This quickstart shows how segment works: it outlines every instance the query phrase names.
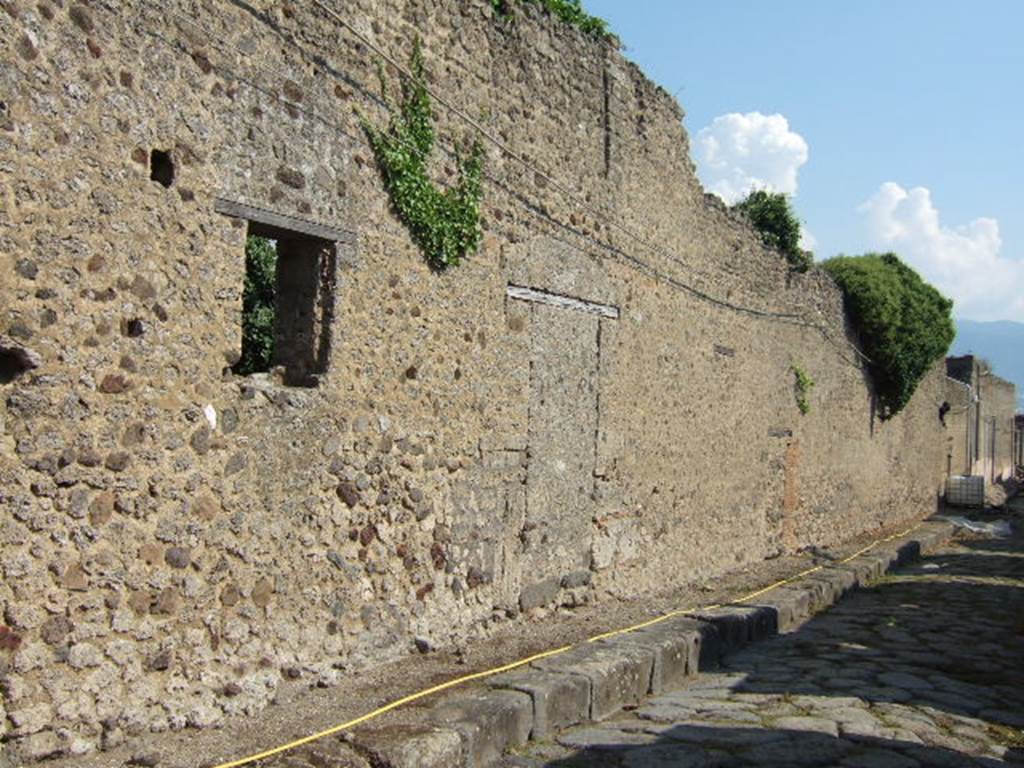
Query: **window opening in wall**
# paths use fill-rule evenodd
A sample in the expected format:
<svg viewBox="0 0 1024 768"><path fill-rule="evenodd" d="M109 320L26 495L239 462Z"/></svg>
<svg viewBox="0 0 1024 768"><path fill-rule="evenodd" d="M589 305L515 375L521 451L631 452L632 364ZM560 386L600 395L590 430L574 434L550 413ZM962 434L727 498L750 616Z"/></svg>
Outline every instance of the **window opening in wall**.
<svg viewBox="0 0 1024 768"><path fill-rule="evenodd" d="M334 242L250 221L246 242L245 273L243 289L242 344L240 360L232 369L236 374L246 375L280 369L285 384L295 386L316 386L320 375L327 371L330 346L331 320L333 316L336 262L336 251Z"/></svg>
<svg viewBox="0 0 1024 768"><path fill-rule="evenodd" d="M175 169L174 164L169 152L156 149L152 149L150 157L150 179L157 182L166 188L170 187L174 181Z"/></svg>
<svg viewBox="0 0 1024 768"><path fill-rule="evenodd" d="M10 383L23 374L36 367L37 363L32 357L30 353L15 347L6 347L0 340L0 384Z"/></svg>

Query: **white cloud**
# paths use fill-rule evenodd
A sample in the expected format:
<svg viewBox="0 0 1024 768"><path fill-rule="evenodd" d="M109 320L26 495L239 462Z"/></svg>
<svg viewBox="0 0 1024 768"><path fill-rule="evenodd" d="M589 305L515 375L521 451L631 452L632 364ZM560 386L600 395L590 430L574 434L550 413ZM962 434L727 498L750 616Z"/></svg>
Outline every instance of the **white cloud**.
<svg viewBox="0 0 1024 768"><path fill-rule="evenodd" d="M1000 254L1002 244L997 219L978 218L963 226L951 227L943 225L927 188L918 187L908 190L893 182L885 182L877 192L856 209L863 215L868 239L873 249L894 251L955 302L954 312L959 317L978 320L1006 319L1024 322L1024 261L1011 259Z"/></svg>
<svg viewBox="0 0 1024 768"><path fill-rule="evenodd" d="M706 189L718 195L730 204L737 202L755 188L792 195L796 193L798 169L808 160L808 145L800 135L790 130L788 120L780 114L766 115L759 112L731 113L719 116L697 133L695 145L698 172Z"/></svg>
<svg viewBox="0 0 1024 768"><path fill-rule="evenodd" d="M801 249L813 252L817 250L818 244L818 240L809 230L802 226L801 227L801 231L799 245Z"/></svg>

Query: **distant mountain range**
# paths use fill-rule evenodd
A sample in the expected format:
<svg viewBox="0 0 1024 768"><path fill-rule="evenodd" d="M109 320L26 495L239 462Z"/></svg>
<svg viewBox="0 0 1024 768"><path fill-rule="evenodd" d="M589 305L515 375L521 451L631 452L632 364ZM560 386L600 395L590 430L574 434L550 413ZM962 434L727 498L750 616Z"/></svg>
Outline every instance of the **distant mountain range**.
<svg viewBox="0 0 1024 768"><path fill-rule="evenodd" d="M982 322L966 320L956 320L957 334L949 354L954 355L972 354L986 359L993 367L995 374L1016 384L1018 397L1018 408L1024 412L1024 324L1010 321Z"/></svg>

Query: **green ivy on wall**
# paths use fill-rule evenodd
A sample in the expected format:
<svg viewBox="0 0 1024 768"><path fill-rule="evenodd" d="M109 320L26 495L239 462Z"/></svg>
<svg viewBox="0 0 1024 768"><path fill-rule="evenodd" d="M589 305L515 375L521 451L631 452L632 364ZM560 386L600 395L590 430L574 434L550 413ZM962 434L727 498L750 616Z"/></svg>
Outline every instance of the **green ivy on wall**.
<svg viewBox="0 0 1024 768"><path fill-rule="evenodd" d="M805 372L801 366L795 364L790 367L795 377L794 386L794 394L797 405L801 413L805 415L809 413L811 409L809 398L810 392L815 385L813 379Z"/></svg>
<svg viewBox="0 0 1024 768"><path fill-rule="evenodd" d="M459 180L456 185L443 191L438 189L429 177L427 165L435 142L430 96L425 84L421 45L417 39L411 59L412 78L403 78L401 104L392 106L392 119L386 129L378 129L363 117L362 124L368 137L392 204L431 266L439 271L456 264L478 248L482 236L480 226L481 177L483 150L479 142L474 142L468 154L457 158Z"/></svg>

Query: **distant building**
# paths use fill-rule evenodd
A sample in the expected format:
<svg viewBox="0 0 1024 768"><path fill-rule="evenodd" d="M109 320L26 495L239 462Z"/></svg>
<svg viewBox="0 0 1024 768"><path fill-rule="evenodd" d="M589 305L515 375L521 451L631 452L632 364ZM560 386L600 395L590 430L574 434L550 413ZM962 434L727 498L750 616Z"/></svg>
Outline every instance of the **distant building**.
<svg viewBox="0 0 1024 768"><path fill-rule="evenodd" d="M988 484L1013 477L1015 466L1021 464L1021 417L1016 415L1016 389L1014 384L995 375L990 366L984 359L971 355L947 358L946 365L948 383L946 401L940 405L940 416L946 428L948 437L947 456L947 475L983 475Z"/></svg>
<svg viewBox="0 0 1024 768"><path fill-rule="evenodd" d="M1024 414L1016 414L1015 419L1014 450L1014 464L1018 470L1024 467Z"/></svg>

